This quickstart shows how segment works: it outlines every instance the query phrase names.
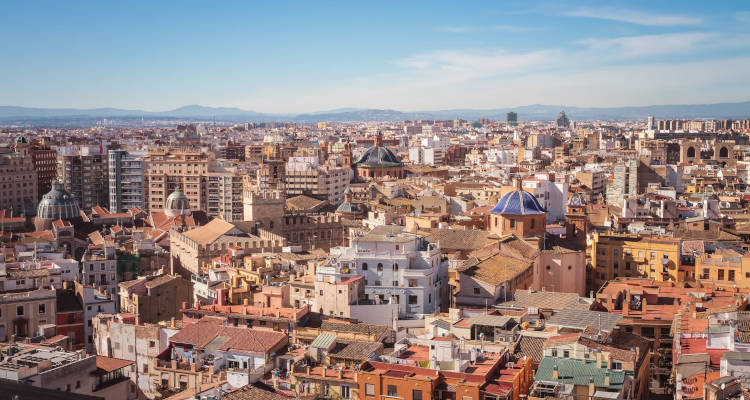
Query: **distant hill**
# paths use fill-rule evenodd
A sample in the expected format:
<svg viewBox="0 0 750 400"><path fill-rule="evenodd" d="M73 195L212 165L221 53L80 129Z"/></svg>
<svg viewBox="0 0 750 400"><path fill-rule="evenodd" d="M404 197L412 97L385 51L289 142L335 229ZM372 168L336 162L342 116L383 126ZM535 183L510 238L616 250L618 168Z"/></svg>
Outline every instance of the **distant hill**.
<svg viewBox="0 0 750 400"><path fill-rule="evenodd" d="M58 109L9 106L0 106L0 121L19 123L47 120L61 121L112 118L150 118L208 120L215 118L224 121L235 122L254 121L263 122L276 121L280 122L353 121L396 121L426 119L437 119L441 120L459 118L470 120L485 118L496 120L504 120L507 112L512 111L517 112L519 120L552 120L563 109L572 120L628 120L643 119L652 114L658 119L679 118L690 119L694 118L739 119L750 118L750 101L745 102L683 105L664 105L602 108L582 107L567 107L555 105L532 105L510 108L488 109L457 109L409 112L396 110L345 108L301 114L270 114L236 108L189 105L167 111L155 112L110 108L80 109L62 108Z"/></svg>

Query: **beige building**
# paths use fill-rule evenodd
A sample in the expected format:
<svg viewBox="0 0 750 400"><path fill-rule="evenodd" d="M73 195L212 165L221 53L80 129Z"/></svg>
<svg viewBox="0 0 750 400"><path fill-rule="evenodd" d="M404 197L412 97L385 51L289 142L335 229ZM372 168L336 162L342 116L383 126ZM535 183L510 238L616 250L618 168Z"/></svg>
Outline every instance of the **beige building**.
<svg viewBox="0 0 750 400"><path fill-rule="evenodd" d="M176 275L166 275L141 277L134 280L119 283L120 293L120 311L131 313L139 316L141 322L150 323L155 323L181 317L180 306L183 301L192 302L192 283Z"/></svg>
<svg viewBox="0 0 750 400"><path fill-rule="evenodd" d="M54 288L39 288L34 290L0 293L0 341L8 341L13 335L17 338L38 336L40 327L50 324L55 324L56 306L57 297Z"/></svg>
<svg viewBox="0 0 750 400"><path fill-rule="evenodd" d="M74 196L82 210L87 211L96 206L100 206L109 209L108 186L108 164L105 156L100 153L98 148L83 146L70 146L59 149L57 159L57 177L63 184L64 188Z"/></svg>
<svg viewBox="0 0 750 400"><path fill-rule="evenodd" d="M0 209L11 209L15 215L22 216L25 210L35 208L38 195L37 175L32 157L28 153L28 147L17 147L17 152L10 152L6 147L0 156Z"/></svg>
<svg viewBox="0 0 750 400"><path fill-rule="evenodd" d="M184 193L188 200L192 210L201 210L212 216L219 216L228 221L242 221L242 198L243 174L228 160L215 160L209 155L196 151L186 151L161 148L149 150L144 160L146 203L146 207L151 211L162 210L169 194L178 191Z"/></svg>
<svg viewBox="0 0 750 400"><path fill-rule="evenodd" d="M206 186L210 160L209 156L199 151L187 151L164 148L154 148L149 150L144 160L145 167L146 207L152 211L162 209L169 194L176 191L182 191L187 197L192 210L206 210L206 192L202 189Z"/></svg>
<svg viewBox="0 0 750 400"><path fill-rule="evenodd" d="M347 168L328 165L321 165L317 156L310 157L291 157L287 163L285 170L285 189L288 197L299 195L305 195L319 199L326 200L330 203L336 205L342 203L344 199L344 192L349 185L351 168Z"/></svg>
<svg viewBox="0 0 750 400"><path fill-rule="evenodd" d="M205 225L185 232L172 228L169 233L170 237L172 271L188 277L192 274L201 274L204 268L210 268L212 259L225 254L230 247L238 247L244 249L245 254L265 252L279 252L286 242L283 237L262 229L256 229L254 223L232 223L216 218Z"/></svg>

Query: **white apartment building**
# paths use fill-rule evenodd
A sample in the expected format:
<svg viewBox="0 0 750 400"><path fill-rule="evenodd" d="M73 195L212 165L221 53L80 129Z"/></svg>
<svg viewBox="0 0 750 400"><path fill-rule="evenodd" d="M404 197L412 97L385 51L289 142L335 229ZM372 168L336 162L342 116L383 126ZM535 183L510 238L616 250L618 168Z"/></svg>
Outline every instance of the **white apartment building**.
<svg viewBox="0 0 750 400"><path fill-rule="evenodd" d="M398 305L398 317L402 319L417 318L435 311L443 280L439 244L430 243L421 236L406 232L399 226L378 226L364 236L353 238L350 247L339 247L331 249L331 257L327 263L316 270L316 281L341 282L354 277L361 276L365 277L365 295L367 299L382 303L392 302Z"/></svg>
<svg viewBox="0 0 750 400"><path fill-rule="evenodd" d="M242 175L234 165L228 165L229 162L212 161L210 169L205 178L206 206L208 215L213 216L219 216L228 222L243 221L242 189L243 191Z"/></svg>
<svg viewBox="0 0 750 400"><path fill-rule="evenodd" d="M491 164L498 164L502 165L507 164L515 164L517 161L517 152L516 148L491 148L484 151L487 162Z"/></svg>
<svg viewBox="0 0 750 400"><path fill-rule="evenodd" d="M564 219L566 210L567 197L569 186L569 179L567 175L558 175L547 173L536 174L533 178L528 178L523 180L523 188L534 195L540 203L547 211L547 222L554 222Z"/></svg>
<svg viewBox="0 0 750 400"><path fill-rule="evenodd" d="M109 206L111 212L115 213L127 211L130 207L136 207L140 209L145 209L144 174L143 160L145 156L145 152L130 152L126 150L108 150Z"/></svg>
<svg viewBox="0 0 750 400"><path fill-rule="evenodd" d="M348 168L322 164L317 156L308 156L304 157L290 157L285 168L285 186L287 198L300 195L304 195L328 201L331 205L338 205L344 201L344 192L349 185L350 181L350 169Z"/></svg>
<svg viewBox="0 0 750 400"><path fill-rule="evenodd" d="M117 259L116 252L114 247L100 246L91 245L85 252L82 258L81 282L87 285L92 285L111 295L115 299L119 292L117 273Z"/></svg>

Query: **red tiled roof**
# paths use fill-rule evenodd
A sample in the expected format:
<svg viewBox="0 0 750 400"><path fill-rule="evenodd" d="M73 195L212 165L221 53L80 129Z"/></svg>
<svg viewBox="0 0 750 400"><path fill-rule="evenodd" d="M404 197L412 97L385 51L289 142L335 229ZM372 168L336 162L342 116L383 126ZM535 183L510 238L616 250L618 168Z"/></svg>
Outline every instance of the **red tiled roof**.
<svg viewBox="0 0 750 400"><path fill-rule="evenodd" d="M134 362L132 361L120 359L101 356L96 356L96 363L97 369L101 370L107 373L112 372L116 370L133 364Z"/></svg>

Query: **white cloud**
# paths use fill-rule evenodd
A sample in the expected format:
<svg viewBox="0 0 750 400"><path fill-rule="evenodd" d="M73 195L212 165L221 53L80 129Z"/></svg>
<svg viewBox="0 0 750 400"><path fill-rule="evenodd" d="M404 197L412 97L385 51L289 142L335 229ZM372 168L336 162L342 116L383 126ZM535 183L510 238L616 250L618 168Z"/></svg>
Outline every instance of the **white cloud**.
<svg viewBox="0 0 750 400"><path fill-rule="evenodd" d="M636 36L600 39L592 38L578 41L587 47L587 49L600 55L604 53L610 53L618 57L631 58L670 54L686 53L710 46L715 44L720 35L716 33L680 33Z"/></svg>
<svg viewBox="0 0 750 400"><path fill-rule="evenodd" d="M647 26L669 26L696 25L701 23L702 19L698 17L674 14L675 15L669 15L631 10L623 9L597 8L582 8L573 11L565 12L564 15L569 16L608 20Z"/></svg>

